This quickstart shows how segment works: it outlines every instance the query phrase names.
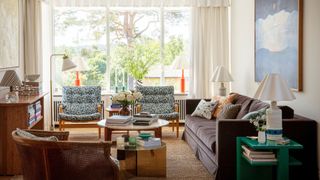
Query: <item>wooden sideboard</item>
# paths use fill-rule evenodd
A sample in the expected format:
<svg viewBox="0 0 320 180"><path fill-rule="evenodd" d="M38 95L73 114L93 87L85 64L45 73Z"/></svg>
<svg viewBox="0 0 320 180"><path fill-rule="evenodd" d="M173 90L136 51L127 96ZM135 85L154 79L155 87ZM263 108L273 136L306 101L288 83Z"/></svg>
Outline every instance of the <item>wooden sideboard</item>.
<svg viewBox="0 0 320 180"><path fill-rule="evenodd" d="M19 155L15 144L13 140L11 135L12 131L17 128L24 129L44 129L44 108L43 110L44 102L44 96L48 93L43 93L37 96L20 96L18 102L11 103L7 102L3 99L0 100L0 175L11 175L22 174ZM36 112L36 107L38 108L38 118L31 120L30 113L32 106ZM41 108L39 105L40 102Z"/></svg>

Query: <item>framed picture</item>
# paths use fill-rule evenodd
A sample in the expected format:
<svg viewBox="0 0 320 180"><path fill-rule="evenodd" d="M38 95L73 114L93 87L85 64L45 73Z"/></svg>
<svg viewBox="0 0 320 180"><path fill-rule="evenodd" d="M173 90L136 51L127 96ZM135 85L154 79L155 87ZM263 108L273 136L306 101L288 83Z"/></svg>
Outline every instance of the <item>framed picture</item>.
<svg viewBox="0 0 320 180"><path fill-rule="evenodd" d="M15 68L19 67L19 31L19 0L1 0L0 7L0 46L0 70L5 69L11 68Z"/></svg>
<svg viewBox="0 0 320 180"><path fill-rule="evenodd" d="M255 0L255 81L260 82L267 73L279 73L282 78L286 80L289 87L298 91L302 91L302 16L302 0Z"/></svg>

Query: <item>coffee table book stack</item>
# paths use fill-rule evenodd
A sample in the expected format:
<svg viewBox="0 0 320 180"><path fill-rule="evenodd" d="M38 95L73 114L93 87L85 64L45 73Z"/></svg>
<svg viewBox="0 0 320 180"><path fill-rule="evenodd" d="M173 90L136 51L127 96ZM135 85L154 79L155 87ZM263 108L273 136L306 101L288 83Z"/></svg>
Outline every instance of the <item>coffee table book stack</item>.
<svg viewBox="0 0 320 180"><path fill-rule="evenodd" d="M277 162L277 157L276 159L275 155L273 151L266 151L254 150L245 145L242 145L243 152L242 153L244 158L250 162L250 163L269 162Z"/></svg>
<svg viewBox="0 0 320 180"><path fill-rule="evenodd" d="M106 121L106 125L108 125L113 126L111 125L118 126L124 126L128 125L132 123L132 116L124 116L118 115L114 115L112 116L107 118Z"/></svg>
<svg viewBox="0 0 320 180"><path fill-rule="evenodd" d="M155 122L158 118L155 114L151 114L147 112L143 112L133 115L133 124L136 125L149 125Z"/></svg>

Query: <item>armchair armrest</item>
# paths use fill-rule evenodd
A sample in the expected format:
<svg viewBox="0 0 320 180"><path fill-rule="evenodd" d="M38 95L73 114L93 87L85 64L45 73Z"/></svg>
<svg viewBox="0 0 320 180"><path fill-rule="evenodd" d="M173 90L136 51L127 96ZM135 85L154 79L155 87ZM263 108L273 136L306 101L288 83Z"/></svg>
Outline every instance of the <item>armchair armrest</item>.
<svg viewBox="0 0 320 180"><path fill-rule="evenodd" d="M179 112L179 104L178 103L174 103L174 110L175 112Z"/></svg>
<svg viewBox="0 0 320 180"><path fill-rule="evenodd" d="M99 113L102 113L102 104L98 104L97 107L97 109Z"/></svg>
<svg viewBox="0 0 320 180"><path fill-rule="evenodd" d="M43 137L55 136L60 140L68 140L69 132L67 131L51 131L35 130L31 130L23 129L26 131L36 136Z"/></svg>
<svg viewBox="0 0 320 180"><path fill-rule="evenodd" d="M135 105L136 111L136 113L140 113L142 110L142 105L141 104L137 104Z"/></svg>
<svg viewBox="0 0 320 180"><path fill-rule="evenodd" d="M63 113L63 106L64 105L60 104L58 106L59 113Z"/></svg>

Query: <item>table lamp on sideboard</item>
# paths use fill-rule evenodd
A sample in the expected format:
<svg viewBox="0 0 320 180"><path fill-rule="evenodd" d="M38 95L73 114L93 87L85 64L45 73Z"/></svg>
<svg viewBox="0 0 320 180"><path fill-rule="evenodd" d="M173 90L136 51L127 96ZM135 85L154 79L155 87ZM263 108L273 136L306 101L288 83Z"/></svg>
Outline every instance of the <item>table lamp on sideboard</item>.
<svg viewBox="0 0 320 180"><path fill-rule="evenodd" d="M267 109L266 114L266 131L267 139L272 140L277 140L282 139L282 112L277 106L277 101L289 101L295 99L295 97L291 90L288 87L285 81L281 78L280 74L272 73L267 75L266 75L262 81L261 82L254 96L254 98L264 101L270 101L270 108Z"/></svg>

